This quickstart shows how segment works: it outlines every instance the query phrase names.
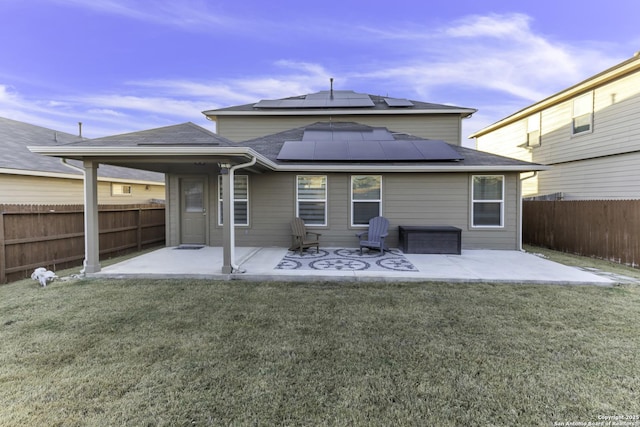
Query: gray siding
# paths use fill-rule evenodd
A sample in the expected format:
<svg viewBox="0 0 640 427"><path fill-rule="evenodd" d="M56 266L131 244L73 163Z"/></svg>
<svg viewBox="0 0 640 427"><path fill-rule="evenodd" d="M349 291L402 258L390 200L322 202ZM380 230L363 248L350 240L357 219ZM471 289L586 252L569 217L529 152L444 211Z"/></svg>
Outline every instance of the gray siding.
<svg viewBox="0 0 640 427"><path fill-rule="evenodd" d="M321 116L218 116L217 121L217 133L222 136L238 142L256 138L296 128L317 122L337 121L342 122L356 122L371 126L384 126L391 130L406 133L425 138L443 140L451 144L461 145L461 120L459 115L452 114L432 115L386 115Z"/></svg>
<svg viewBox="0 0 640 427"><path fill-rule="evenodd" d="M471 174L462 173L420 174L398 174L383 174L383 215L389 219L391 224L388 242L391 247L398 247L398 225L452 225L462 229L463 249L492 249L511 250L518 249L518 215L519 203L517 197L518 174L505 174L505 227L495 229L475 229L470 226L470 184ZM270 173L249 176L250 200L250 226L236 226L236 245L241 246L288 247L291 242L289 223L295 215L295 203L296 173ZM322 233L321 244L326 247L357 247L358 241L354 234L367 228L351 227L350 222L350 174L328 174L328 225L324 227L310 227L308 229ZM208 245L221 246L222 228L217 225L217 176L211 176L209 194L210 209L209 228ZM168 223L171 228L166 234L172 238L170 245L175 245L179 236L179 220L171 219ZM179 201L173 195L170 200L173 206L168 210L173 215L179 214ZM171 177L171 190L178 182L177 177Z"/></svg>

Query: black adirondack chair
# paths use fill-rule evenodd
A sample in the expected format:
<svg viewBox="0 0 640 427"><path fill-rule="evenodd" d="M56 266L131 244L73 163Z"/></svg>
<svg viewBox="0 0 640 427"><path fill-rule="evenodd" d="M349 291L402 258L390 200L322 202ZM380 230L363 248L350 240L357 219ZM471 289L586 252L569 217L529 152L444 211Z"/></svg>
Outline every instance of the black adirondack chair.
<svg viewBox="0 0 640 427"><path fill-rule="evenodd" d="M386 218L378 216L370 219L368 231L357 233L356 235L360 240L360 253L363 254L363 247L370 249L379 249L382 255L387 248L385 246L385 239L388 235L389 222Z"/></svg>

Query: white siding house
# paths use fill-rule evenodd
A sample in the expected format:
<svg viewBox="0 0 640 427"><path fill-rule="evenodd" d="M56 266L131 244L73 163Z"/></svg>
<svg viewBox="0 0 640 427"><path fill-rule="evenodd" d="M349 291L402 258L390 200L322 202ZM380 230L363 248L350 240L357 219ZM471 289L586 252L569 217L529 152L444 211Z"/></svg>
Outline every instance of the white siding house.
<svg viewBox="0 0 640 427"><path fill-rule="evenodd" d="M557 198L568 200L613 199L640 199L640 54L552 96L523 109L471 135L479 150L552 166L549 170L539 172L538 176L523 182L523 195Z"/></svg>

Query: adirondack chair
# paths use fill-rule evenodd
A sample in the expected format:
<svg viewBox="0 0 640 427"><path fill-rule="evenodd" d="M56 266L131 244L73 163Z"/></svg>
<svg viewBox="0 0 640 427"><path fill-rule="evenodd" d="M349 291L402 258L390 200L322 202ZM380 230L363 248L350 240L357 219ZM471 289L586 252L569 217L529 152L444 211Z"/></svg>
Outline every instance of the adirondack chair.
<svg viewBox="0 0 640 427"><path fill-rule="evenodd" d="M292 240L292 245L289 249L294 251L299 250L301 255L304 248L316 247L316 251L319 251L319 238L322 234L313 232L307 231L304 221L298 217L291 220Z"/></svg>
<svg viewBox="0 0 640 427"><path fill-rule="evenodd" d="M356 235L360 240L360 254L363 254L362 248L365 247L371 249L379 249L382 255L386 249L384 240L388 235L388 231L389 221L383 217L375 217L370 219L368 231L357 233Z"/></svg>

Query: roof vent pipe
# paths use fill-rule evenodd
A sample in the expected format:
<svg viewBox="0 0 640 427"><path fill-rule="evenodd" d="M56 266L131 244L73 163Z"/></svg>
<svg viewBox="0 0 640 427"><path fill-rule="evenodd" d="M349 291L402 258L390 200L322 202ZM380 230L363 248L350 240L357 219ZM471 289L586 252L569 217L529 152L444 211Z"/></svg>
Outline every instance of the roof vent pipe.
<svg viewBox="0 0 640 427"><path fill-rule="evenodd" d="M78 122L79 132L79 137L82 138L82 122Z"/></svg>
<svg viewBox="0 0 640 427"><path fill-rule="evenodd" d="M335 79L331 78L330 79L330 99L333 99L334 98L333 89L333 80Z"/></svg>

